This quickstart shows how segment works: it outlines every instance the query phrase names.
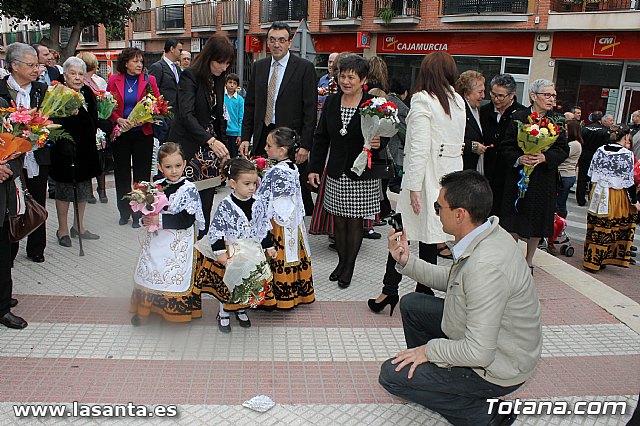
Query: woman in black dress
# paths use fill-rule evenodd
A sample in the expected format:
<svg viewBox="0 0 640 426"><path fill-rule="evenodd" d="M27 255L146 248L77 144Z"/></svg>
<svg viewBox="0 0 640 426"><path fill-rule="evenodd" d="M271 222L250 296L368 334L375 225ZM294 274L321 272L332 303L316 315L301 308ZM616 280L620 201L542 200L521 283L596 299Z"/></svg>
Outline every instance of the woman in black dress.
<svg viewBox="0 0 640 426"><path fill-rule="evenodd" d="M526 261L533 272L533 257L540 239L552 235L558 179L558 167L568 155L569 151L565 131L561 132L557 139L545 152L526 155L518 145L517 139L518 129L516 121L527 123L529 115L534 112L551 119L556 119L561 116L553 111L556 103L557 95L553 81L538 79L533 82L529 91L531 106L524 110L513 113L512 118L500 148L501 154L509 168L507 172L500 219L500 224L516 238L520 238L527 241ZM521 178L520 171L525 166L535 166L531 174L528 189L524 198L518 201L518 182Z"/></svg>
<svg viewBox="0 0 640 426"><path fill-rule="evenodd" d="M68 87L82 94L87 105L79 108L78 114L56 120L71 137L58 140L54 145L51 152L52 162L49 175L56 181L55 193L58 228L56 234L59 244L66 247L71 247L71 237L77 237L79 232L85 240L97 240L99 236L90 232L84 228L83 216L87 202L92 196L91 179L102 174L96 146L96 136L98 116L96 99L91 89L83 83L87 65L80 58L72 57L65 61L63 68L65 83ZM78 201L78 217L74 217L74 224L70 231L67 221L70 203Z"/></svg>
<svg viewBox="0 0 640 426"><path fill-rule="evenodd" d="M183 149L187 163L202 149L212 151L214 155L220 159L225 160L229 158L229 153L224 142L226 138L226 122L224 115L225 74L234 57L234 49L229 39L225 36L217 34L210 38L190 67L184 70L180 77L179 86L171 129L167 140L179 143ZM205 230L200 232L199 238L205 235L208 230L215 191L214 187L205 188L196 184L200 193L206 224Z"/></svg>

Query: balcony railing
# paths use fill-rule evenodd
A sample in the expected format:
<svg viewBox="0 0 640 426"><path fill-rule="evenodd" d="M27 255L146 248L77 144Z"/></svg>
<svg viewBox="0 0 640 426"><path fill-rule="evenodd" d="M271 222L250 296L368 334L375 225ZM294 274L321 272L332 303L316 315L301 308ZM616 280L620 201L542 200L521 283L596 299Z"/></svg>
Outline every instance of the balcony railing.
<svg viewBox="0 0 640 426"><path fill-rule="evenodd" d="M261 22L290 21L299 21L307 18L307 10L308 2L305 0L262 0L261 5L260 18Z"/></svg>
<svg viewBox="0 0 640 426"><path fill-rule="evenodd" d="M156 23L156 30L165 30L184 29L184 5L172 5L170 6L162 6L157 8Z"/></svg>
<svg viewBox="0 0 640 426"><path fill-rule="evenodd" d="M392 19L398 17L420 17L420 0L375 0L375 6L376 10L375 15L383 19L383 20Z"/></svg>
<svg viewBox="0 0 640 426"><path fill-rule="evenodd" d="M151 29L151 10L143 10L136 12L133 18L133 32L149 32Z"/></svg>
<svg viewBox="0 0 640 426"><path fill-rule="evenodd" d="M223 0L222 3L222 25L238 25L238 12L239 0ZM250 24L250 0L244 0L244 21L245 25Z"/></svg>
<svg viewBox="0 0 640 426"><path fill-rule="evenodd" d="M528 0L442 0L442 15L449 15L476 14L494 14L517 13L526 13L528 9Z"/></svg>
<svg viewBox="0 0 640 426"><path fill-rule="evenodd" d="M25 42L23 33L21 32L6 32L5 35L6 41L6 45L8 45L15 42L19 42L23 43Z"/></svg>
<svg viewBox="0 0 640 426"><path fill-rule="evenodd" d="M362 0L323 0L322 9L322 19L343 19L350 20L362 17Z"/></svg>
<svg viewBox="0 0 640 426"><path fill-rule="evenodd" d="M215 27L217 22L217 3L215 2L207 1L205 2L192 3L191 8L191 16L192 22L191 24L192 28Z"/></svg>
<svg viewBox="0 0 640 426"><path fill-rule="evenodd" d="M556 12L602 12L624 10L628 10L632 9L632 0L551 0L551 11ZM636 10L640 7L640 0L636 0L635 5Z"/></svg>

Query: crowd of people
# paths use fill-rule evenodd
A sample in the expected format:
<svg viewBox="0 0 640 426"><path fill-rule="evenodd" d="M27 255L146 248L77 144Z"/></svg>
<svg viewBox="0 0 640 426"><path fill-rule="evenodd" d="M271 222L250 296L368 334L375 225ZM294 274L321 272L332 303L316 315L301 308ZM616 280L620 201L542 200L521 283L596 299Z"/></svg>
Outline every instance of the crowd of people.
<svg viewBox="0 0 640 426"><path fill-rule="evenodd" d="M403 80L390 78L384 59L337 51L329 56L328 72L317 81L314 64L289 53L294 33L286 23L274 22L266 33L271 56L255 62L244 94L238 75L226 72L236 55L230 39L218 33L209 39L193 62L178 40L168 39L161 59L145 68L143 51L132 47L123 49L107 83L97 75L97 58L86 51L65 60L61 71L51 64L48 48L15 43L7 47L7 76L0 80L0 104L39 108L49 85L58 81L82 95L85 102L76 114L55 120L67 133L67 138L9 161L0 161L0 324L21 330L28 322L10 312L18 301L12 297L11 269L20 244L9 240L8 218L20 212L15 194L27 188L37 202L45 206L47 193L54 197L58 221L57 242L71 248L73 238L96 240L101 237L85 228L86 203L95 202L92 180L97 179L98 199L107 204L105 175L113 167L120 224L163 230L146 233L135 273L130 308L133 326L143 325L154 315L176 323L202 317L202 293L212 294L219 302L217 321L220 332L231 332L230 312L242 327L251 327L248 308L289 309L315 301L314 279L305 216L312 216L309 233L329 235L329 247L337 252L337 264L327 278L343 289L358 281L354 273L363 238L381 239L373 227L402 220L402 228L390 231L382 293L367 302L373 313L400 305L408 349L383 365L379 382L390 392L437 411L454 424L511 424L513 417L488 412L486 398L512 393L532 374L541 352L540 306L533 282L533 256L541 241L554 235L554 217L567 218L567 199L574 185L578 204L588 206L584 268L595 273L608 265L627 267L635 261L633 241L638 218L640 111L632 113L633 126L614 125L612 115L591 112L592 122L584 124L579 106L562 115L555 111L557 94L554 82L542 78L532 82L522 104L516 98L516 81L508 74L486 76L474 69L460 73L453 57L442 51L425 56L412 89ZM391 138L376 136L366 142L361 127L360 105L378 95L397 105L400 131ZM263 291L240 300L228 278L248 252L268 266ZM141 215L125 198L134 183L155 179L169 201L159 214ZM130 121L129 114L146 94L165 97L174 116L155 124ZM532 120L559 125L545 150L529 151L523 141L523 127ZM366 144L373 160L394 164L392 176L352 172L352 166ZM26 239L26 254L34 262L45 262L46 232L44 224ZM213 208L216 189L212 178L193 172L209 163L233 191ZM118 103L109 119L99 119L95 95L107 90ZM416 280L416 291L400 299L398 288L404 274ZM409 254L408 242L418 243L418 259ZM386 191L399 193L394 212ZM452 266L438 266L438 257L454 260ZM526 255L519 254L517 241L526 241ZM106 135L106 146L95 143L98 134ZM155 149L159 176L152 176ZM75 205L72 225L67 221L71 204ZM267 159L269 167L259 166L256 156ZM433 289L447 292L444 300L434 295ZM487 89L491 101L483 103Z"/></svg>

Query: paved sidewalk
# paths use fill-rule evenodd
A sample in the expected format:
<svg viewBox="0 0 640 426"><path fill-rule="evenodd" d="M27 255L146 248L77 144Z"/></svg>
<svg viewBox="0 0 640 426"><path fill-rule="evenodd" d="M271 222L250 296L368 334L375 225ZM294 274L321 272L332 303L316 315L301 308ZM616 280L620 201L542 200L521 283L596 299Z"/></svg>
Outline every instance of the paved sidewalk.
<svg viewBox="0 0 640 426"><path fill-rule="evenodd" d="M143 231L117 225L114 189L110 189L110 203L87 206L87 229L102 236L99 241L85 241L85 257L78 257L77 239L71 249L59 246L55 238L56 222L54 202L49 201L47 262L38 265L28 260L22 248L13 271L15 293L21 303L14 310L31 323L23 330L0 329L0 424L102 424L106 419L63 417L17 419L12 406L19 404L80 402L89 404L134 403L150 407L160 404L178 404L179 417L170 420L121 418L109 420L108 424L253 425L441 425L445 420L415 404L407 404L385 392L377 383L379 364L405 347L399 311L389 318L389 309L377 315L369 311L366 300L379 294L386 256L385 240L364 240L351 288L343 290L327 280L338 255L328 250L326 237L311 236L312 259L317 301L289 312L251 312L252 328L242 330L232 318L232 334L219 334L215 321L216 305L211 298L204 301L204 318L185 325L132 328L127 310L133 274ZM543 310L544 349L542 359L533 378L510 398L568 401L625 401L628 409L625 415L582 416L520 415L516 425L625 425L637 403L640 386L640 309L637 303L579 270L549 255L540 252L536 259L535 279ZM242 402L261 393L270 396L278 405L262 415L241 407ZM409 292L414 285L406 279L401 283L401 293ZM385 234L388 227L376 228Z"/></svg>

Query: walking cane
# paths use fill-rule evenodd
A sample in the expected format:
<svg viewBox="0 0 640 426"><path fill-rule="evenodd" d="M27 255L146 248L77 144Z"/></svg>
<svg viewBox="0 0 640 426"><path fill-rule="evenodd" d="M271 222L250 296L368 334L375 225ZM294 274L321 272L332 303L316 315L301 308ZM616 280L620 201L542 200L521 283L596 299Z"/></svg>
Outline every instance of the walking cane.
<svg viewBox="0 0 640 426"><path fill-rule="evenodd" d="M73 151L71 167L72 177L73 190L74 194L74 214L76 218L78 229L77 229L79 241L79 257L85 256L83 248L81 228L78 203L78 195L76 178L75 173L75 166L76 156L75 143L73 143Z"/></svg>

